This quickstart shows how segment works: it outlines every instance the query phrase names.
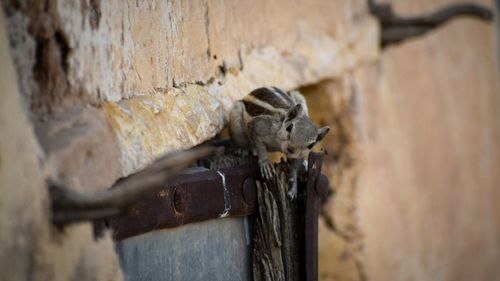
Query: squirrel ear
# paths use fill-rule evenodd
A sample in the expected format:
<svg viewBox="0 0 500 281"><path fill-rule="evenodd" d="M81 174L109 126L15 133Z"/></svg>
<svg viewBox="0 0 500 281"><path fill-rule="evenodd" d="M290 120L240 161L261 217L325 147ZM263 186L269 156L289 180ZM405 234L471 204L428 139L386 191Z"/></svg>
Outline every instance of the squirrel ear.
<svg viewBox="0 0 500 281"><path fill-rule="evenodd" d="M330 129L329 127L323 127L318 130L317 142L320 142L328 133Z"/></svg>
<svg viewBox="0 0 500 281"><path fill-rule="evenodd" d="M297 117L303 113L303 108L301 104L297 104L287 112L287 120L291 120Z"/></svg>

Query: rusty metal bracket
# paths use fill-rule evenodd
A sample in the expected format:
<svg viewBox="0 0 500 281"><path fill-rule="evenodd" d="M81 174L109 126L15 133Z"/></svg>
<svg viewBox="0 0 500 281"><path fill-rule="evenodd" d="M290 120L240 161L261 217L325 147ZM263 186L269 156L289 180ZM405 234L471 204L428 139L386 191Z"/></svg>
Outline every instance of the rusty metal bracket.
<svg viewBox="0 0 500 281"><path fill-rule="evenodd" d="M412 37L420 36L454 18L461 16L465 16L475 18L483 21L492 22L494 15L490 9L484 6L473 3L465 3L449 5L429 14L412 17L402 17L395 14L392 8L389 4L379 4L372 0L368 0L368 5L371 13L379 19L382 28L381 37L381 43L382 47L401 42Z"/></svg>
<svg viewBox="0 0 500 281"><path fill-rule="evenodd" d="M251 215L256 211L257 199L256 180L261 180L258 165L241 165L214 171L203 168L196 168L188 170L182 174L173 178L162 188L145 196L127 208L125 212L117 216L100 220L94 221L95 229L110 228L115 239L118 240L160 229L174 227L190 223L225 217L235 217ZM310 153L305 186L305 210L304 223L302 224L303 233L298 236L304 238L302 246L304 250L305 269L306 281L318 281L318 221L321 199L327 195L329 184L327 177L321 174L321 169L325 153Z"/></svg>
<svg viewBox="0 0 500 281"><path fill-rule="evenodd" d="M256 205L256 191L255 180L260 178L257 166L237 166L216 171L198 169L189 171L174 178L164 187L145 197L128 207L124 214L95 222L96 229L100 229L104 226L112 229L114 238L118 240L159 229L178 226L189 223L224 217L246 216L254 212Z"/></svg>
<svg viewBox="0 0 500 281"><path fill-rule="evenodd" d="M320 204L322 199L326 198L329 188L329 181L327 177L321 174L322 165L325 153L322 152L318 153L311 152L309 156L307 184L306 189L306 202L305 235L305 245L306 277L307 281L318 281L318 221L320 209Z"/></svg>

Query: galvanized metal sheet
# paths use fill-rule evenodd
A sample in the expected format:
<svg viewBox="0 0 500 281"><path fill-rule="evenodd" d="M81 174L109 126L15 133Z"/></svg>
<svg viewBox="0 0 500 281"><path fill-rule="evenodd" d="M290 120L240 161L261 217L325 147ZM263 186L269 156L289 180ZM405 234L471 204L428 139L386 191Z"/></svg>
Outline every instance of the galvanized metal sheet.
<svg viewBox="0 0 500 281"><path fill-rule="evenodd" d="M174 228L155 231L122 240L117 243L117 249L126 281L133 281L177 280L181 281L208 280L220 281L227 280L252 280L251 260L252 245L251 241L250 220L248 216L243 218L227 218L207 221Z"/></svg>

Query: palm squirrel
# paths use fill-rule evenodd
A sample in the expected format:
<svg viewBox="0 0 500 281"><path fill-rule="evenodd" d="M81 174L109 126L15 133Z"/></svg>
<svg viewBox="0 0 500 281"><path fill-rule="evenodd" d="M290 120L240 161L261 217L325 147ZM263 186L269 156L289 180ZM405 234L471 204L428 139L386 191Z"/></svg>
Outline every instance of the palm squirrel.
<svg viewBox="0 0 500 281"><path fill-rule="evenodd" d="M268 152L283 152L286 156L291 168L289 178L291 186L287 194L292 200L297 194L297 170L311 149L326 136L329 131L329 127L317 128L308 115L306 102L304 96L297 91L286 92L276 87L265 87L256 89L240 100L235 103L230 114L230 124L229 129L231 137L237 146L244 148L250 147L254 155L258 157L261 174L264 178L270 180L274 172L274 167L268 157Z"/></svg>

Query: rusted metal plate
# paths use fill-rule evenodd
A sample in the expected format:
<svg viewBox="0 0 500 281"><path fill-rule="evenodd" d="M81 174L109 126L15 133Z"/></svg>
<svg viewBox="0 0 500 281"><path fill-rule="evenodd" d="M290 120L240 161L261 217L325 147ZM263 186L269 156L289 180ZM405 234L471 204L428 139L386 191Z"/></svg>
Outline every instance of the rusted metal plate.
<svg viewBox="0 0 500 281"><path fill-rule="evenodd" d="M255 180L260 178L257 165L252 166L238 166L217 171L206 170L190 170L173 179L160 190L143 198L129 208L125 214L100 222L112 228L115 238L119 240L117 248L128 280L159 280L168 279L173 276L182 276L186 278L172 280L197 280L201 278L207 280L252 280L244 276L251 276L247 271L250 266L250 252L251 243L248 232L248 227L234 226L235 219L243 223L243 218L212 220L216 218L248 216L256 210L256 189ZM325 153L310 153L306 187L305 214L302 219L303 223L296 234L303 242L301 255L305 261L305 274L308 281L318 280L318 219L321 199L328 193L328 179L320 172ZM236 272L227 271L229 275L220 273L219 269L230 268L235 265L238 270L237 277L229 277ZM201 221L205 222L169 229L173 227ZM240 237L237 242L232 235ZM227 254L228 246L232 255ZM202 272L197 264L202 264ZM148 260L152 265L144 264ZM241 240L244 235L245 241Z"/></svg>
<svg viewBox="0 0 500 281"><path fill-rule="evenodd" d="M257 166L238 166L217 171L203 170L188 171L172 180L163 188L152 194L146 196L128 208L125 214L105 220L104 224L112 229L115 239L121 239L159 229L168 228L205 220L230 216L234 217L252 214L256 204L256 196L255 179L259 178Z"/></svg>
<svg viewBox="0 0 500 281"><path fill-rule="evenodd" d="M251 260L252 246L249 226L251 225L246 218L227 218L191 224L171 229L164 229L125 239L118 242L116 248L126 281L187 280L212 280L216 281L231 280L252 281Z"/></svg>
<svg viewBox="0 0 500 281"><path fill-rule="evenodd" d="M324 152L319 153L310 153L308 164L307 190L305 227L305 250L306 272L306 281L318 281L318 220L320 208L320 200L327 195L329 183L327 177L321 174L321 169L324 156Z"/></svg>

